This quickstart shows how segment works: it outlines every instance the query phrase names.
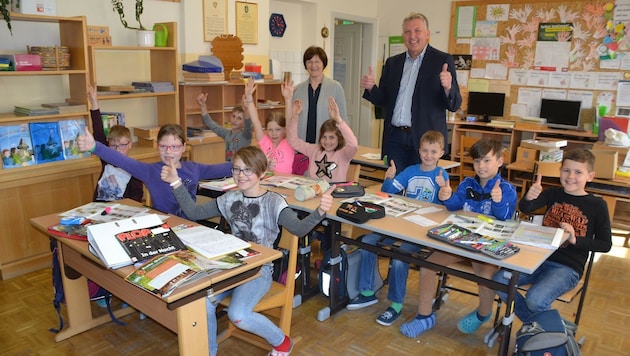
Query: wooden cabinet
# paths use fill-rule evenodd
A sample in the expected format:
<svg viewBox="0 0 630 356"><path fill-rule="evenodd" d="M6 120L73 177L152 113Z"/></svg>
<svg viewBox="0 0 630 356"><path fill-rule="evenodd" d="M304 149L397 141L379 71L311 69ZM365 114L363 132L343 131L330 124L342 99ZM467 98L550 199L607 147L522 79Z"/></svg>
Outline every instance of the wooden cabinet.
<svg viewBox="0 0 630 356"><path fill-rule="evenodd" d="M46 267L50 267L50 252L48 239L34 229L29 222L30 218L56 212L91 200L94 184L93 174L97 174L101 170L97 160L90 158L82 158L0 170L0 203L3 212L0 217L0 272L3 279ZM31 15L11 13L12 21L26 23L23 29L30 27L51 32L56 43L38 43L38 45L59 45L68 47L70 52L70 68L61 70L27 71L0 71L0 80L3 84L3 89L8 90L10 86L33 87L32 97L19 98L19 102L10 103L14 105L37 105L44 102L63 101L67 98L87 104L86 93L88 78L88 61L87 54L86 21L85 17L59 17ZM91 122L87 111L78 113L36 116L18 116L12 113L0 113L0 125L12 125L31 122L57 121L69 118L85 118L87 124ZM0 40L0 53L5 53ZM40 95L36 90L43 90L45 95ZM50 100L49 96L62 94ZM25 48L33 43L23 43Z"/></svg>
<svg viewBox="0 0 630 356"><path fill-rule="evenodd" d="M171 123L179 123L178 96L177 37L177 24L173 22L161 23L166 26L169 33L167 47L147 47L125 46L101 47L89 46L89 57L90 81L99 85L130 85L134 81L152 81L169 82L173 84L174 90L167 92L156 92L104 95L98 95L99 102L113 100L119 101L132 99L149 100L155 100L154 114L141 118L142 126L160 126ZM142 72L148 71L149 78L143 77L118 77L114 75L121 66L141 66ZM133 126L136 124L127 122L126 126ZM148 63L149 68L145 68Z"/></svg>
<svg viewBox="0 0 630 356"><path fill-rule="evenodd" d="M208 93L206 105L208 112L213 120L219 124L229 128L232 109L236 106L241 105L245 87L243 83L204 83L188 82L179 84L179 92L180 124L186 131L190 128L207 129L203 123L201 116L201 110L197 100L198 95L202 93ZM258 115L263 125L271 111L284 111L285 107L281 91L281 81L268 81L264 83L257 83L257 88L254 94L254 99L258 104ZM197 162L210 164L224 161L225 153L225 147L222 139L218 137L190 137L188 143L191 147L191 159Z"/></svg>

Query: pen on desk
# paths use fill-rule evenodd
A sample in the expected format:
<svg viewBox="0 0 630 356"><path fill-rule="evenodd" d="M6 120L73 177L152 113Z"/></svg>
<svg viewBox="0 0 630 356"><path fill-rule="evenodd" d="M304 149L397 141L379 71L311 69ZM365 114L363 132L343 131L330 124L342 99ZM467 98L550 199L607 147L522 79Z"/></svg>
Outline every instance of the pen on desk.
<svg viewBox="0 0 630 356"><path fill-rule="evenodd" d="M456 243L467 244L477 244L486 245L491 244L491 242L483 241L474 241L470 240L462 241L461 240Z"/></svg>
<svg viewBox="0 0 630 356"><path fill-rule="evenodd" d="M109 214L111 210L111 207L106 207L101 214L103 216Z"/></svg>
<svg viewBox="0 0 630 356"><path fill-rule="evenodd" d="M456 215L457 218L467 223L475 223L475 220L471 218L460 215Z"/></svg>

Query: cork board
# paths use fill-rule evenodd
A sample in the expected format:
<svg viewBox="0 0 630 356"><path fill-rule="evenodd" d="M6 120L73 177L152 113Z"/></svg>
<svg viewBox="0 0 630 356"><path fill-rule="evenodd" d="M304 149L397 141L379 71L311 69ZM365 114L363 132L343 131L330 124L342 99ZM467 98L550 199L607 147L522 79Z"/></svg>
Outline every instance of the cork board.
<svg viewBox="0 0 630 356"><path fill-rule="evenodd" d="M458 75L464 98L463 111L467 106L466 97L469 89L479 88L479 82L487 84L487 91L506 92L504 119L515 119L511 104L518 104L522 87L534 92L541 91L545 97L567 93L567 100L582 99L581 123L593 122L595 107L601 102L609 104L609 114L614 113L614 100L618 80L630 79L630 68L621 60L627 53L626 60L630 59L630 42L627 37L625 28L615 21L614 1L489 1L457 1L452 3L449 50L457 62L458 54L472 55L471 68L461 74L482 73L483 77L460 80L460 71ZM520 112L524 107L517 105L514 110ZM527 116L538 116L528 111Z"/></svg>

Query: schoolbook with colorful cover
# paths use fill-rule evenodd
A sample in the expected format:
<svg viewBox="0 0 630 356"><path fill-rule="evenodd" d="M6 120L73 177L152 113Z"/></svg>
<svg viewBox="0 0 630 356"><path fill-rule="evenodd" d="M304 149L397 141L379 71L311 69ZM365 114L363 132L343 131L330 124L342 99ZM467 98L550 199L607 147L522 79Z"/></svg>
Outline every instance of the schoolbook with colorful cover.
<svg viewBox="0 0 630 356"><path fill-rule="evenodd" d="M159 216L155 214L147 215L88 226L88 241L92 252L109 268L114 269L130 265L137 262L146 260L157 255L181 250L186 248L179 238L175 235L167 224L163 223Z"/></svg>
<svg viewBox="0 0 630 356"><path fill-rule="evenodd" d="M172 293L177 288L219 271L222 270L235 268L243 264L241 260L229 257L218 260L210 260L190 250L182 250L171 253L157 256L147 261L126 277L126 280L135 285L160 297L166 297Z"/></svg>
<svg viewBox="0 0 630 356"><path fill-rule="evenodd" d="M13 168L26 166L35 164L35 161L33 153L33 148L28 123L23 124L0 126L0 149L2 152L2 168Z"/></svg>
<svg viewBox="0 0 630 356"><path fill-rule="evenodd" d="M83 135L85 131L86 124L84 118L79 118L75 119L59 120L59 127L61 139L63 143L63 154L66 159L70 159L86 157L91 154L88 152L81 152L78 146L77 140L78 136Z"/></svg>
<svg viewBox="0 0 630 356"><path fill-rule="evenodd" d="M62 140L60 135L58 122L29 122L29 128L34 151L35 161L38 164L55 161L64 160Z"/></svg>

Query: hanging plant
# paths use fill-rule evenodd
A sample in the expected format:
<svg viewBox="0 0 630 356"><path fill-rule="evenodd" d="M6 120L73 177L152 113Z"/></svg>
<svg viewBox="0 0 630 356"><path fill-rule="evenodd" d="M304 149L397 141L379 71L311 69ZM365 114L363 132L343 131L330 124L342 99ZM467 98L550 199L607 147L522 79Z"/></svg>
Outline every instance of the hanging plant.
<svg viewBox="0 0 630 356"><path fill-rule="evenodd" d="M10 14L12 7L15 6L15 8L19 8L19 0L0 0L0 14L1 12L3 18L7 23L7 27L11 35L13 34L12 31L11 19Z"/></svg>
<svg viewBox="0 0 630 356"><path fill-rule="evenodd" d="M125 19L123 0L111 0L112 5L113 7L113 11L117 12L122 23L125 28L130 29L143 30L147 30L142 24L140 18L143 12L143 0L136 0L135 7L135 18L138 22L138 26L136 27L129 26L128 22ZM15 1L13 0L0 0L1 1Z"/></svg>

